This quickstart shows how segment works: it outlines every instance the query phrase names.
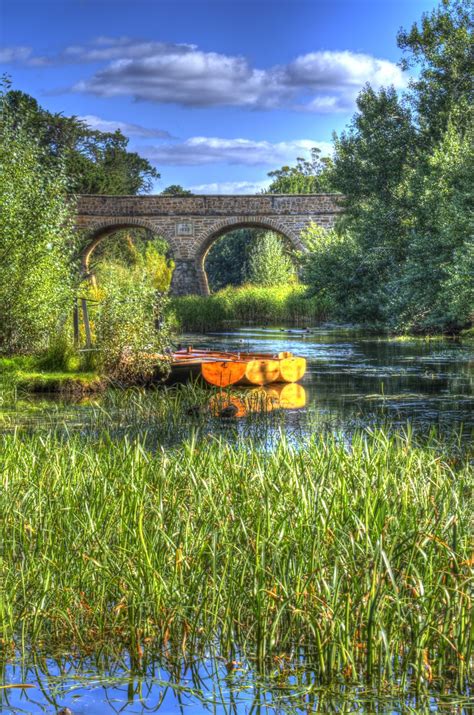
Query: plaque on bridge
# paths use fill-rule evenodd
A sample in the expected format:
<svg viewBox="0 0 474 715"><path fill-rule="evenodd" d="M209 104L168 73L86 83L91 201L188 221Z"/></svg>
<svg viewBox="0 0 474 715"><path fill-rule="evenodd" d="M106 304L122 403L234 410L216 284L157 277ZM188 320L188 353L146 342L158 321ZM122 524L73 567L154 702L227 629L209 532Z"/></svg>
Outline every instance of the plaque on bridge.
<svg viewBox="0 0 474 715"><path fill-rule="evenodd" d="M176 236L194 236L194 226L193 222L180 222L175 224L176 230Z"/></svg>

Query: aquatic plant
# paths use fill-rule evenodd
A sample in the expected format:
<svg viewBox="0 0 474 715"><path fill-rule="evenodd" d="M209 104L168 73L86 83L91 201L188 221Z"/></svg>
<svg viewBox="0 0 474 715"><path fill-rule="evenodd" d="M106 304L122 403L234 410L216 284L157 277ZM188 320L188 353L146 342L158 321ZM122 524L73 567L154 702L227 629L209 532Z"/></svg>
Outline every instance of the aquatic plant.
<svg viewBox="0 0 474 715"><path fill-rule="evenodd" d="M249 442L233 445L211 438L189 441L178 449L147 450L142 441L113 441L102 431L94 444L77 434L61 439L52 435L4 434L0 446L0 520L1 566L0 622L2 643L15 642L20 649L47 648L77 649L88 652L105 647L127 648L137 664L148 649L197 653L210 646L231 661L237 652L253 656L261 665L269 658L304 657L321 679L371 680L437 685L449 681L464 687L472 658L472 559L473 469L461 452L443 457L443 447L434 439L419 447L410 436L391 436L378 431L355 435L350 446L336 437L314 438L305 449L292 448L283 438L276 450L258 450Z"/></svg>
<svg viewBox="0 0 474 715"><path fill-rule="evenodd" d="M196 296L187 296L171 299L170 308L175 315L179 325L184 330L204 332L235 322L242 324L276 325L281 324L302 325L311 324L324 318L328 307L324 300L316 296L311 298L307 297L305 285L288 285L267 287L246 285L239 287L230 286L208 297Z"/></svg>

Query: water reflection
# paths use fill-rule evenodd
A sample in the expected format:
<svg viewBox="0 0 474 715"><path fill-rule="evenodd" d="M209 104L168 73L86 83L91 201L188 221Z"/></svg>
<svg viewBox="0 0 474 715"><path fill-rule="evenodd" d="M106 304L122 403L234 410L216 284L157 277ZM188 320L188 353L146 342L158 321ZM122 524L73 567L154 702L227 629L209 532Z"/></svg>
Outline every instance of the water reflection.
<svg viewBox="0 0 474 715"><path fill-rule="evenodd" d="M212 416L241 418L246 417L253 413L268 413L277 409L290 410L298 410L306 407L306 390L302 385L295 383L289 384L275 384L247 390L218 392L210 397L209 405Z"/></svg>
<svg viewBox="0 0 474 715"><path fill-rule="evenodd" d="M355 333L342 333L333 329L317 329L297 332L274 329L243 329L236 331L204 336L189 336L188 343L229 350L244 349L266 352L286 350L306 356L308 365L302 384L306 391L307 414L319 425L332 422L338 428L391 423L402 425L408 422L421 429L434 425L447 428L461 424L470 428L474 426L474 378L472 345L448 340L431 341L390 339Z"/></svg>
<svg viewBox="0 0 474 715"><path fill-rule="evenodd" d="M59 712L61 708L69 708L74 715L110 715L117 713L176 713L228 715L298 713L351 713L389 715L415 713L449 712L466 715L470 712L469 694L453 696L448 691L410 693L408 683L401 694L394 683L386 683L383 690L342 682L327 686L317 680L310 665L276 658L262 672L250 662L213 657L178 658L174 660L150 659L134 670L127 656L119 658L104 656L86 659L38 657L28 663L11 663L3 667L3 684L0 688L0 712L12 714L27 713L32 715Z"/></svg>
<svg viewBox="0 0 474 715"><path fill-rule="evenodd" d="M288 351L307 357L307 372L300 386L290 387L268 386L268 398L239 390L228 400L227 420L222 420L216 404L224 398L214 389L209 389L208 408L186 403L181 413L163 417L156 409L157 397L151 391L138 399L136 391L117 394L112 390L102 397L76 402L17 394L3 395L0 384L0 431L8 431L20 425L32 430L43 429L65 425L67 429L94 436L105 426L115 438L147 434L149 439L158 444L179 442L198 427L202 434L222 434L230 439L244 435L260 436L269 445L282 430L293 440L326 430L350 433L355 429L382 425L397 429L409 425L420 434L435 426L443 435L456 431L462 423L467 435L474 426L474 396L473 345L447 340L435 341L383 339L361 333L325 328L303 331L251 328L211 335L188 335L183 343L201 347L233 351L242 350L274 353ZM259 411L264 413L266 420L258 420Z"/></svg>

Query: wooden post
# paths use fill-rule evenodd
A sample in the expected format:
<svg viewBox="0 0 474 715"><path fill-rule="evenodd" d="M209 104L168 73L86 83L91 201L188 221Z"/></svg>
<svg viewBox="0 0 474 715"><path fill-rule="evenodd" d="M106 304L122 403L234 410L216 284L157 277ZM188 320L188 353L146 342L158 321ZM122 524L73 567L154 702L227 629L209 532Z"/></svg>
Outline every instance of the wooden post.
<svg viewBox="0 0 474 715"><path fill-rule="evenodd" d="M91 348L92 343L91 339L91 335L89 319L88 313L87 302L86 298L81 298L82 310L84 324L86 341L86 348Z"/></svg>
<svg viewBox="0 0 474 715"><path fill-rule="evenodd" d="M79 345L79 312L78 301L77 297L74 298L73 313L73 323L74 343L77 348Z"/></svg>

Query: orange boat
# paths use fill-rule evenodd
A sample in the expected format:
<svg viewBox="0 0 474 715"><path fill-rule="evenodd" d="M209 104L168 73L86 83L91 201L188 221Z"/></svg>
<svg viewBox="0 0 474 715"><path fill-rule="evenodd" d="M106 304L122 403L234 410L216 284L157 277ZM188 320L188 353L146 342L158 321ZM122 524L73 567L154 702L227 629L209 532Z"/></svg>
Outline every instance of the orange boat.
<svg viewBox="0 0 474 715"><path fill-rule="evenodd" d="M281 352L275 355L270 354L214 351L199 350L190 347L183 350L176 351L173 355L171 377L176 380L181 377L201 375L206 382L217 387L226 387L232 385L247 385L262 386L278 382L291 383L299 381L305 373L306 367L306 359L287 352Z"/></svg>

